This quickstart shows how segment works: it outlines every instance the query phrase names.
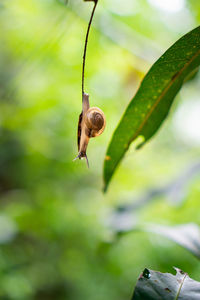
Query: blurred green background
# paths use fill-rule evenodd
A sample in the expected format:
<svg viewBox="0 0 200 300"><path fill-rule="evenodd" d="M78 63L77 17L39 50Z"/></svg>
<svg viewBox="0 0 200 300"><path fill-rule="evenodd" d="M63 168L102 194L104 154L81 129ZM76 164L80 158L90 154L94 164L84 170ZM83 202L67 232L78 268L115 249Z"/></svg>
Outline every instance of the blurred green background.
<svg viewBox="0 0 200 300"><path fill-rule="evenodd" d="M105 152L113 131L126 107L149 68L164 51L180 37L198 25L200 18L200 1L178 0L99 0L88 47L86 70L86 90L90 95L91 105L101 107L106 114L107 126L104 134L90 141L88 152L91 167L88 171L85 161L72 161L77 154L76 136L78 116L81 110L81 68L85 34L93 3L80 0L63 1L55 0L0 0L0 299L43 299L121 300L130 299L136 281L143 268L147 267L164 272L172 272L172 266L177 266L190 274L195 280L200 280L200 262L186 250L162 237L148 233L132 232L115 240L113 231L109 226L111 213L119 206L135 201L144 193L172 182L183 173L199 162L200 148L200 102L199 98L200 78L199 74L184 86L174 104L169 117L152 141L136 153L132 145L115 176L106 195L102 193L102 171ZM200 225L200 171L188 177L180 192L175 188L175 197L160 196L141 207L133 216L133 221L170 225L194 222Z"/></svg>

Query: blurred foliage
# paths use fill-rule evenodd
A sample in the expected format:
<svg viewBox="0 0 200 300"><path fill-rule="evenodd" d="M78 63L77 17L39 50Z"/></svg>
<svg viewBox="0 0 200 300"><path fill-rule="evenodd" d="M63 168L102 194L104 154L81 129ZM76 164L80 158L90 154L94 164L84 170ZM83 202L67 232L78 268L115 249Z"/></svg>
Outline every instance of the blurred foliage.
<svg viewBox="0 0 200 300"><path fill-rule="evenodd" d="M186 168L199 160L200 148L199 125L199 75L187 83L173 107L171 115L155 139L139 152L130 149L114 179L107 195L102 194L102 165L107 145L113 131L121 115L148 69L164 50L186 32L197 26L200 20L200 2L173 0L173 9L159 7L157 0L123 1L103 0L99 2L89 41L86 69L86 90L90 95L91 104L103 108L107 118L107 128L104 134L90 142L88 153L91 168L87 169L84 161L71 162L77 154L76 136L78 116L81 109L81 67L84 38L92 3L79 0L64 1L52 0L1 0L0 5L0 221L0 299L60 299L115 300L129 299L138 275L145 266L165 272L175 265L189 273L192 278L199 280L200 265L190 253L174 243L148 233L131 233L114 242L112 232L108 227L110 212L120 204L132 202L141 192L153 187L159 187L181 173ZM169 225L180 224L192 221L200 225L199 197L200 193L200 177L195 175L180 204L167 202L163 196L157 197L157 201L144 206L136 215L140 221Z"/></svg>

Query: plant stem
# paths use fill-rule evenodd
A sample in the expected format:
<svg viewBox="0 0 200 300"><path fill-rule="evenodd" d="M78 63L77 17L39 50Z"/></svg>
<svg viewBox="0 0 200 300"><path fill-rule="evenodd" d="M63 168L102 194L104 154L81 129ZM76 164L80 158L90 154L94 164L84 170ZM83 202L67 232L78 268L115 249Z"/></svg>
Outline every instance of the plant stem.
<svg viewBox="0 0 200 300"><path fill-rule="evenodd" d="M84 94L84 86L85 72L85 68L86 56L87 48L88 40L90 29L94 14L97 4L98 0L96 0L94 4L94 5L91 15L88 26L85 40L84 52L83 57L82 74L82 97Z"/></svg>

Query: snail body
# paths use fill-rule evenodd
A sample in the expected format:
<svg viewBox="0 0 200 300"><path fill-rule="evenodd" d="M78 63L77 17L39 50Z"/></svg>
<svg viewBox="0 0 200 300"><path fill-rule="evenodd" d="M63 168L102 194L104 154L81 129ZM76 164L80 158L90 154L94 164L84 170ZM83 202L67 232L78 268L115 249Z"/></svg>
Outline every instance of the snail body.
<svg viewBox="0 0 200 300"><path fill-rule="evenodd" d="M100 108L96 107L90 107L89 102L89 95L84 93L83 96L82 107L82 111L79 117L78 128L78 156L74 159L80 159L85 158L89 167L88 159L86 153L87 148L89 141L90 138L96 137L102 134L104 130L106 125L106 121L105 116L103 112Z"/></svg>

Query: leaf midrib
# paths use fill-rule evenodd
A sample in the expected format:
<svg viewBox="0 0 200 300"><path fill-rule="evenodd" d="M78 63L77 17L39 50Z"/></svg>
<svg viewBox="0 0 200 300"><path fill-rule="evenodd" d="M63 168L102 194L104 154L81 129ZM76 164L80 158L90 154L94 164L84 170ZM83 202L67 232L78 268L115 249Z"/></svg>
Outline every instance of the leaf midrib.
<svg viewBox="0 0 200 300"><path fill-rule="evenodd" d="M173 84L190 64L191 64L200 53L200 50L196 52L194 56L185 64L183 68L178 71L179 75L179 76L173 78L165 88L161 94L158 98L157 100L151 108L141 124L133 137L129 143L130 144L138 135L143 128L146 123L153 112L162 99L165 95L169 89Z"/></svg>
<svg viewBox="0 0 200 300"><path fill-rule="evenodd" d="M176 297L175 300L178 300L179 294L180 296L181 289L183 285L185 278L186 280L187 274L185 274L183 279L181 283Z"/></svg>

